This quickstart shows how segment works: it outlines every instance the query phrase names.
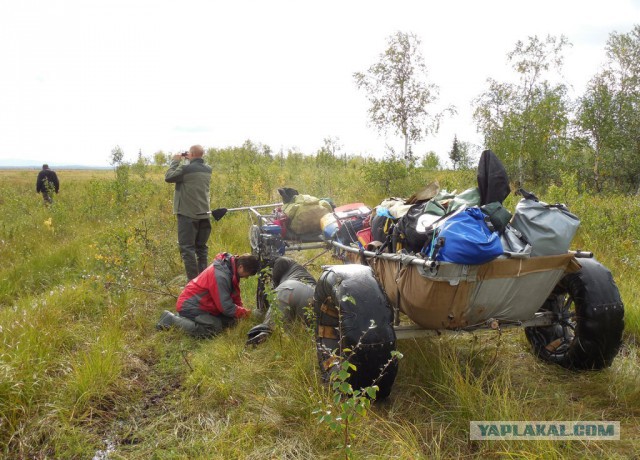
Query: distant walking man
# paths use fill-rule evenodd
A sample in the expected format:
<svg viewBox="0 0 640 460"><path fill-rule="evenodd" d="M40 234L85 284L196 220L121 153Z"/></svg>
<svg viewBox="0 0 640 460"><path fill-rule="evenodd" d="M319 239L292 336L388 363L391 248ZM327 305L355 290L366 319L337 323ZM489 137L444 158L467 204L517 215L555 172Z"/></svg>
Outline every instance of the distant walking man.
<svg viewBox="0 0 640 460"><path fill-rule="evenodd" d="M56 172L48 168L48 164L43 164L42 169L37 176L36 187L36 192L42 194L45 205L53 204L53 199L52 195L55 191L56 195L59 191L59 182Z"/></svg>
<svg viewBox="0 0 640 460"><path fill-rule="evenodd" d="M208 250L207 242L211 232L210 211L210 200L209 193L212 168L204 163L203 157L204 153L203 146L195 145L183 154L178 154L173 157L170 166L165 175L166 182L175 184L173 208L173 213L177 215L178 233L178 243L188 280L193 279L206 268L208 264L207 260ZM181 163L181 159L188 159L189 163Z"/></svg>

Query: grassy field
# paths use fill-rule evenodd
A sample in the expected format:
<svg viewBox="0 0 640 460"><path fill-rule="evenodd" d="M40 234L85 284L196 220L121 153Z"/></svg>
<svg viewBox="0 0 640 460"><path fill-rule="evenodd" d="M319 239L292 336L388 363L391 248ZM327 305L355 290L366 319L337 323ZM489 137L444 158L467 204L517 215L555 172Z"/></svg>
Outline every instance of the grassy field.
<svg viewBox="0 0 640 460"><path fill-rule="evenodd" d="M313 337L300 323L256 348L244 348L247 331L260 320L252 317L213 340L198 341L176 331L156 332L154 326L163 309L173 310L184 281L176 240L176 224L171 212L172 186L164 183L162 171L130 169L116 178L114 171L57 171L62 185L53 207L45 207L35 189L35 171L0 171L0 257L0 456L9 459L174 459L344 458L340 438L312 413L334 397L318 376ZM404 357L390 398L375 404L351 424L353 458L552 458L636 458L640 457L639 272L640 201L639 197L578 195L570 185L538 193L545 202L565 202L583 221L573 247L592 251L612 271L626 306L624 345L611 367L603 371L575 373L539 361L532 355L522 329L398 341ZM214 165L212 205L229 207L278 201L277 187L288 186L313 195L333 198L337 205L361 200L373 207L387 195L406 196L436 178L443 188L461 190L475 185L475 173L415 171L401 182L378 188L365 181L360 164L350 162L332 169L302 160L261 164L240 159ZM621 441L469 441L470 420L550 420L621 421ZM239 212L214 223L209 252L248 252L249 217ZM252 278L242 282L245 304L254 307L256 280ZM323 264L336 263L324 255L310 267L317 276ZM512 210L517 198L511 196L505 203Z"/></svg>

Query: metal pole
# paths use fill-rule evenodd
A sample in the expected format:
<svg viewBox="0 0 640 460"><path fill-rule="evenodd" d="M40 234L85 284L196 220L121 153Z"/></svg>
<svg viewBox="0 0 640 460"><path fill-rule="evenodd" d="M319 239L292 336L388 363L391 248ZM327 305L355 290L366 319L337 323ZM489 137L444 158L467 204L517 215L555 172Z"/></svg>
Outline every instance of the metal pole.
<svg viewBox="0 0 640 460"><path fill-rule="evenodd" d="M387 260L407 262L414 265L426 267L430 267L434 265L435 261L405 254L393 253L380 253L380 254L370 251L362 251L359 249L339 243L335 241L331 241L331 245L347 252L358 254L363 253L365 257L372 258L379 258Z"/></svg>
<svg viewBox="0 0 640 460"><path fill-rule="evenodd" d="M227 212L234 211L238 211L249 210L265 208L270 207L280 206L284 203L275 203L273 204L261 205L232 208L227 209Z"/></svg>

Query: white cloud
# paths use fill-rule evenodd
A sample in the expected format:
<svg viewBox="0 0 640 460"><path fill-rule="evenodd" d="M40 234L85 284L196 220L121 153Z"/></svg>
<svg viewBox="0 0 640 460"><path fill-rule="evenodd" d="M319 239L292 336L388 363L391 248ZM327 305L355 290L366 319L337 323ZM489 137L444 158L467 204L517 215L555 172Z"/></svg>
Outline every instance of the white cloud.
<svg viewBox="0 0 640 460"><path fill-rule="evenodd" d="M55 164L73 163L106 164L112 147L119 144L131 160L141 148L147 156L158 150L178 151L198 142L210 148L241 144L246 139L270 145L275 151L295 146L308 153L316 152L325 137L336 135L349 153L381 154L386 140L366 125L367 105L363 94L357 92L351 75L370 66L386 46L386 37L397 30L415 32L423 41L423 51L433 82L440 86L442 105L455 104L460 112L456 118L443 123L441 134L416 147L417 154L434 149L444 158L455 133L461 140L478 141L471 118L470 101L484 89L487 77L504 79L507 71L505 56L517 40L532 35L565 34L575 45L567 54L565 73L578 94L604 60L604 46L610 32L629 32L640 12L640 5L631 1L562 1L541 0L534 4L502 0L489 2L359 1L328 1L314 4L296 1L109 1L23 1L4 4L0 18L0 131L0 158L31 158Z"/></svg>

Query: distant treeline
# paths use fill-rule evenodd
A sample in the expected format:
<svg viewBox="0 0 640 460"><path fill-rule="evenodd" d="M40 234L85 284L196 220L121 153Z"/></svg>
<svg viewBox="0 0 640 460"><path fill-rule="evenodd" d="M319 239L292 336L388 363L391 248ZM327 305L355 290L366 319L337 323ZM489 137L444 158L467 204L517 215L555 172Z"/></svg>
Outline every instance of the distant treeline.
<svg viewBox="0 0 640 460"><path fill-rule="evenodd" d="M504 163L515 187L520 186L536 189L565 185L568 179L579 192L637 194L640 190L640 25L636 25L630 33L611 33L607 41L605 61L601 71L591 78L583 95L575 99L569 97L569 84L560 77L564 49L571 44L565 37L530 38L525 42L518 42L506 57L520 79L516 84L488 79L487 89L472 102L476 127L484 138L484 146L475 146L454 137L448 157L455 170L473 170L476 166L475 160L482 149L492 149ZM323 174L340 174L349 176L348 170L357 170L374 186L379 186L387 193L398 193L407 179L412 186L414 179L425 173L443 170L443 165L436 153L430 152L417 157L409 151L409 161L389 149L382 159L365 158L342 151L336 138L327 138L316 154L305 154L292 150L275 153L270 147L248 141L243 146L208 150L206 159L216 170L234 173L229 176L245 180L246 167L253 171L249 177L257 183L271 184L288 171L292 171L294 177L306 174L309 166L315 171L309 179L312 184L322 181ZM156 165L166 165L170 155L158 151L152 159Z"/></svg>

